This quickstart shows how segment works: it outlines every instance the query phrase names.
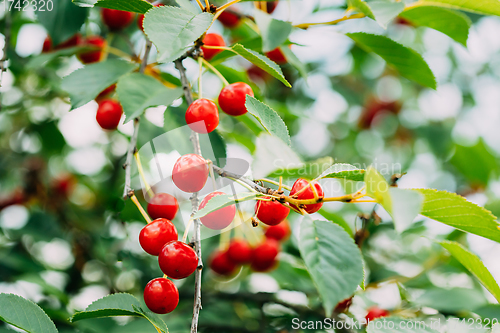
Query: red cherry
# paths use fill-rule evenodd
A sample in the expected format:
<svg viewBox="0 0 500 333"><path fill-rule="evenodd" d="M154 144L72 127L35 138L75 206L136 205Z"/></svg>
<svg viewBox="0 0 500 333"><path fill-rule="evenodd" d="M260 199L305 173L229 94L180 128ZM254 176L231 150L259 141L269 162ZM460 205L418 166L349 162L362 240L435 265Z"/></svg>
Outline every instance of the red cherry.
<svg viewBox="0 0 500 333"><path fill-rule="evenodd" d="M82 63L87 64L97 62L101 60L103 53L102 49L106 46L106 41L102 37L98 36L90 36L85 39L82 43L83 46L96 47L99 49L95 50L83 52L78 55L78 58Z"/></svg>
<svg viewBox="0 0 500 333"><path fill-rule="evenodd" d="M172 222L167 219L163 218L158 218L153 221L145 226L144 226L139 235L139 241L144 251L151 255L158 256L164 245L172 241L176 241L178 238L178 234L176 229Z"/></svg>
<svg viewBox="0 0 500 333"><path fill-rule="evenodd" d="M116 84L112 84L112 85L105 89L100 93L99 94L95 99L98 102L100 102L110 95L111 93L115 91L116 87Z"/></svg>
<svg viewBox="0 0 500 333"><path fill-rule="evenodd" d="M102 19L105 25L111 30L118 30L122 29L126 27L133 21L134 15L132 12L125 11L106 8L103 8L101 12Z"/></svg>
<svg viewBox="0 0 500 333"><path fill-rule="evenodd" d="M198 133L205 134L212 132L218 126L219 122L219 115L217 105L213 101L206 99L198 99L191 104L188 108L186 112L185 117L186 122L190 128L194 131Z"/></svg>
<svg viewBox="0 0 500 333"><path fill-rule="evenodd" d="M210 261L210 268L216 273L220 275L229 276L233 274L236 268L236 264L229 259L227 251L217 251L212 254Z"/></svg>
<svg viewBox="0 0 500 333"><path fill-rule="evenodd" d="M374 97L370 97L367 101L358 122L359 126L360 127L365 129L370 128L373 124L373 122L379 115L392 113L397 115L401 109L401 105L398 101L386 102L381 101Z"/></svg>
<svg viewBox="0 0 500 333"><path fill-rule="evenodd" d="M270 239L274 239L278 241L282 241L287 239L289 236L291 232L290 227L287 221L286 220L281 223L277 225L273 226L270 226L265 232L265 236Z"/></svg>
<svg viewBox="0 0 500 333"><path fill-rule="evenodd" d="M270 239L266 239L263 243L255 248L253 252L253 259L251 264L251 268L255 271L262 272L267 271L275 266L276 262L276 258L279 252L279 244L276 240Z"/></svg>
<svg viewBox="0 0 500 333"><path fill-rule="evenodd" d="M173 168L172 179L175 185L182 191L192 193L200 191L204 186L208 178L209 171L206 160L200 156L195 154L187 154L180 157L176 162Z"/></svg>
<svg viewBox="0 0 500 333"><path fill-rule="evenodd" d="M59 197L66 198L71 194L74 189L76 185L76 179L73 175L69 174L63 174L53 179L51 184L51 188L55 195Z"/></svg>
<svg viewBox="0 0 500 333"><path fill-rule="evenodd" d="M297 199L303 200L308 199L313 199L314 195L308 181L299 177L294 184L290 193L290 196L292 196L303 188L308 186L308 188L302 191L298 194ZM315 204L309 204L304 207L304 210L309 214L316 212L322 207L323 203L319 203ZM319 197L323 197L324 195L323 189L319 183L315 181L312 181L313 186L314 186ZM296 208L296 206L292 206Z"/></svg>
<svg viewBox="0 0 500 333"><path fill-rule="evenodd" d="M240 16L233 12L231 12L227 10L225 10L219 15L218 19L222 24L223 25L228 28L235 28L240 22Z"/></svg>
<svg viewBox="0 0 500 333"><path fill-rule="evenodd" d="M147 209L149 216L154 219L161 218L165 218L172 221L175 217L178 210L178 204L177 199L173 196L169 194L165 193L157 193L151 200L148 204Z"/></svg>
<svg viewBox="0 0 500 333"><path fill-rule="evenodd" d="M137 24L140 30L144 32L143 26L144 14L140 14L138 17ZM165 5L163 4L158 4L154 5L154 7L160 7Z"/></svg>
<svg viewBox="0 0 500 333"><path fill-rule="evenodd" d="M365 318L367 322L369 322L382 317L386 317L390 315L390 312L384 309L382 309L376 306L369 308L368 311L368 312Z"/></svg>
<svg viewBox="0 0 500 333"><path fill-rule="evenodd" d="M96 117L97 122L103 129L112 130L116 129L120 121L123 111L122 107L118 101L109 99L108 100L104 100L99 103L97 112Z"/></svg>
<svg viewBox="0 0 500 333"><path fill-rule="evenodd" d="M338 303L335 308L335 312L340 313L346 313L349 309L352 304L352 301L353 297L349 297Z"/></svg>
<svg viewBox="0 0 500 333"><path fill-rule="evenodd" d="M256 66L252 64L247 70L247 73L249 76L253 81L260 80L266 82L271 78L270 74L265 71L259 67Z"/></svg>
<svg viewBox="0 0 500 333"><path fill-rule="evenodd" d="M225 228L230 225L236 214L236 209L234 204L226 207L221 208L206 215L200 218L203 225L211 229L216 230L220 230ZM204 208L211 198L220 195L226 195L222 192L212 192L205 197L202 201L199 207L200 210Z"/></svg>
<svg viewBox="0 0 500 333"><path fill-rule="evenodd" d="M217 34L211 33L207 34L206 34L203 40L204 45L211 46L218 46L222 47L226 45L225 44L223 37ZM208 62L223 50L217 49L212 49L206 48L202 46L201 48L203 52L204 57Z"/></svg>
<svg viewBox="0 0 500 333"><path fill-rule="evenodd" d="M77 33L72 37L65 41L57 45L54 49L56 50L73 47L81 45L83 41L81 34Z"/></svg>
<svg viewBox="0 0 500 333"><path fill-rule="evenodd" d="M267 6L266 7L267 13L269 13L270 14L274 12L278 4L278 1L273 1L275 2L267 2Z"/></svg>
<svg viewBox="0 0 500 333"><path fill-rule="evenodd" d="M158 314L164 314L172 312L177 306L179 301L179 295L178 290L174 283L168 279L164 278L157 278L150 281L146 286L144 290L144 300L148 308L152 311Z"/></svg>
<svg viewBox="0 0 500 333"><path fill-rule="evenodd" d="M284 221L289 214L290 208L274 200L272 201L262 201L258 200L255 206L255 212L258 219L262 222L268 225L272 226L277 225ZM270 197L263 197L266 199L270 199Z"/></svg>
<svg viewBox="0 0 500 333"><path fill-rule="evenodd" d="M179 279L186 278L194 272L198 266L198 257L195 251L188 245L180 241L172 241L166 244L165 244L159 255L159 265L164 274L173 279Z"/></svg>
<svg viewBox="0 0 500 333"><path fill-rule="evenodd" d="M52 49L52 38L51 40L50 36L47 36L44 41L42 49L42 53L46 53L51 51Z"/></svg>
<svg viewBox="0 0 500 333"><path fill-rule="evenodd" d="M252 260L253 254L253 250L249 243L244 240L238 240L234 239L236 240L232 240L227 250L227 255L231 262L235 264L249 264Z"/></svg>
<svg viewBox="0 0 500 333"><path fill-rule="evenodd" d="M280 65L288 63L287 62L287 60L282 51L279 47L275 49L266 53L266 56L271 60Z"/></svg>
<svg viewBox="0 0 500 333"><path fill-rule="evenodd" d="M223 88L220 93L218 98L219 106L225 113L233 116L237 116L245 114L247 110L245 106L246 99L246 95L254 96L252 88L247 84L243 82L238 82L229 85Z"/></svg>

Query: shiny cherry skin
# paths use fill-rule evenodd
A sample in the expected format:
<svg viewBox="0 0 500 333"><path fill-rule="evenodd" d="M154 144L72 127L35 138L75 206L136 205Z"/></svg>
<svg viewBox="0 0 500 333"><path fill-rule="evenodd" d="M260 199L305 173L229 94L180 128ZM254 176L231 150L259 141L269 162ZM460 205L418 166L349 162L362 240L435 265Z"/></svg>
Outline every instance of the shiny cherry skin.
<svg viewBox="0 0 500 333"><path fill-rule="evenodd" d="M150 281L146 286L144 290L144 300L148 308L153 312L159 314L164 314L172 312L177 306L179 301L179 295L178 290L174 283L168 279L164 278L157 278Z"/></svg>
<svg viewBox="0 0 500 333"><path fill-rule="evenodd" d="M229 260L235 264L240 265L251 263L253 256L253 250L249 243L244 240L240 239L235 239L231 241L231 242L227 250L227 255Z"/></svg>
<svg viewBox="0 0 500 333"><path fill-rule="evenodd" d="M138 17L137 22L137 24L140 30L144 32L143 26L144 14L140 14ZM158 4L154 5L154 7L160 7L165 5L163 4Z"/></svg>
<svg viewBox="0 0 500 333"><path fill-rule="evenodd" d="M272 201L262 201L258 200L255 206L255 212L258 219L262 222L268 225L273 226L277 225L284 221L289 214L290 208L274 200ZM266 199L270 199L270 197L263 197Z"/></svg>
<svg viewBox="0 0 500 333"><path fill-rule="evenodd" d="M209 172L207 161L197 154L187 154L180 157L176 162L173 168L172 179L175 185L181 190L185 192L192 193L200 191L204 186L208 178Z"/></svg>
<svg viewBox="0 0 500 333"><path fill-rule="evenodd" d="M253 259L251 264L251 268L255 271L260 272L264 272L269 270L275 266L277 262L276 258L279 252L279 244L276 240L272 239L266 239L263 243L256 247L253 252Z"/></svg>
<svg viewBox="0 0 500 333"><path fill-rule="evenodd" d="M209 263L209 265L212 270L219 275L228 276L232 275L236 269L236 265L229 257L227 251L217 251L212 254Z"/></svg>
<svg viewBox="0 0 500 333"><path fill-rule="evenodd" d="M384 309L382 309L376 306L369 308L368 311L367 315L365 317L366 321L369 322L374 320L378 318L386 317L390 315L390 312Z"/></svg>
<svg viewBox="0 0 500 333"><path fill-rule="evenodd" d="M57 45L54 49L57 50L66 48L75 47L80 45L83 43L83 39L80 33L78 33L73 36L65 41Z"/></svg>
<svg viewBox="0 0 500 333"><path fill-rule="evenodd" d="M198 99L191 104L188 108L185 114L185 118L186 122L191 129L196 132L202 134L206 134L212 132L218 126L219 122L219 115L217 105L213 101L206 99Z"/></svg>
<svg viewBox="0 0 500 333"><path fill-rule="evenodd" d="M234 116L239 116L245 114L247 111L245 104L246 100L246 95L254 96L252 88L247 84L243 82L238 82L229 85L223 88L220 93L218 98L219 106L226 114Z"/></svg>
<svg viewBox="0 0 500 333"><path fill-rule="evenodd" d="M273 13L276 8L278 4L278 0L274 1L270 1L265 3L265 11L269 14ZM264 10L264 8L262 4L259 4L258 7L259 9Z"/></svg>
<svg viewBox="0 0 500 333"><path fill-rule="evenodd" d="M101 128L108 130L112 130L116 129L120 121L123 111L121 104L118 101L110 99L101 101L98 105L98 108L96 116L96 119Z"/></svg>
<svg viewBox="0 0 500 333"><path fill-rule="evenodd" d="M167 193L157 193L151 200L148 204L147 209L148 213L151 218L155 219L160 218L164 218L170 220L174 219L178 210L178 204L177 199L173 196Z"/></svg>
<svg viewBox="0 0 500 333"><path fill-rule="evenodd" d="M275 49L266 53L266 56L271 60L280 65L286 64L287 62L286 58L283 53L281 49L279 47Z"/></svg>
<svg viewBox="0 0 500 333"><path fill-rule="evenodd" d="M225 43L223 37L218 34L212 33L208 33L210 34L206 34L203 40L204 45L211 46L221 46L221 47L225 46ZM208 61L209 61L222 51L223 50L216 49L212 49L206 48L202 46L201 49L202 49L204 58Z"/></svg>
<svg viewBox="0 0 500 333"><path fill-rule="evenodd" d="M139 235L139 241L144 251L154 256L158 256L165 244L172 241L176 241L178 238L178 233L175 227L172 222L167 219L163 218L158 218L153 221L145 226L144 226Z"/></svg>
<svg viewBox="0 0 500 333"><path fill-rule="evenodd" d="M225 228L230 225L235 216L236 212L236 208L234 204L229 206L222 208L212 212L200 218L203 225L211 229L216 230L220 230ZM204 208L211 198L221 195L225 195L225 193L216 191L211 193L204 197L199 207L200 210Z"/></svg>
<svg viewBox="0 0 500 333"><path fill-rule="evenodd" d="M285 240L290 236L291 232L290 227L287 221L286 220L275 226L270 226L265 232L265 236L270 239L274 239L278 241L283 241Z"/></svg>
<svg viewBox="0 0 500 333"><path fill-rule="evenodd" d="M105 99L114 92L116 88L116 84L112 84L112 85L102 91L95 99L98 103L104 100Z"/></svg>
<svg viewBox="0 0 500 333"><path fill-rule="evenodd" d="M165 244L159 255L159 264L160 268L164 274L173 279L182 279L187 277L195 271L198 265L198 257L195 251L190 246L183 242L179 241L172 241L166 244Z"/></svg>
<svg viewBox="0 0 500 333"><path fill-rule="evenodd" d="M218 19L224 27L229 28L234 28L239 25L240 21L240 16L237 14L233 12L226 10L219 15Z"/></svg>
<svg viewBox="0 0 500 333"><path fill-rule="evenodd" d="M308 199L313 199L314 195L308 181L304 179L300 178L296 180L296 181L292 187L292 189L290 192L290 196L292 196L296 193L300 191L304 187L309 187L298 194L297 199L303 200ZM305 206L304 209L308 214L316 213L322 206L323 202L315 204L310 204ZM324 197L324 193L322 188L320 184L316 181L312 181L313 186L314 186L319 197Z"/></svg>
<svg viewBox="0 0 500 333"><path fill-rule="evenodd" d="M77 57L82 63L86 64L98 62L102 59L103 51L102 51L106 44L106 41L102 37L98 36L89 36L82 42L82 46L97 47L97 50L88 51L80 53Z"/></svg>
<svg viewBox="0 0 500 333"><path fill-rule="evenodd" d="M46 53L51 51L52 49L53 44L51 39L50 36L47 36L44 41L42 49L42 53Z"/></svg>
<svg viewBox="0 0 500 333"><path fill-rule="evenodd" d="M113 31L122 29L128 26L132 22L134 18L134 14L131 12L112 9L106 8L102 8L101 12L101 16L104 23L109 29Z"/></svg>

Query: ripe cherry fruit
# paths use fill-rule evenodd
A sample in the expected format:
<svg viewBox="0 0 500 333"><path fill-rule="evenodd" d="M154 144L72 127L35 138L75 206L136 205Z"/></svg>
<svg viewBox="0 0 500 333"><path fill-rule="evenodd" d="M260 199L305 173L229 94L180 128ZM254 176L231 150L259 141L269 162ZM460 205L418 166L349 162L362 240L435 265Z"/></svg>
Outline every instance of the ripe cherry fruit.
<svg viewBox="0 0 500 333"><path fill-rule="evenodd" d="M236 264L231 261L226 251L217 251L212 254L210 261L210 268L217 274L225 276L229 276L233 274L236 268Z"/></svg>
<svg viewBox="0 0 500 333"><path fill-rule="evenodd" d="M211 33L207 34L206 34L203 40L203 44L209 46L220 47L224 47L225 43L223 37L217 34ZM208 48L202 46L201 49L202 49L204 58L208 61L209 61L222 51L222 50L218 49L214 49Z"/></svg>
<svg viewBox="0 0 500 333"><path fill-rule="evenodd" d="M182 191L192 193L200 191L204 186L208 178L209 172L207 161L197 154L187 154L180 157L176 162L173 168L172 179L175 185Z"/></svg>
<svg viewBox="0 0 500 333"><path fill-rule="evenodd" d="M98 103L107 98L110 94L114 92L116 88L116 84L112 84L112 85L105 89L100 93L99 94L95 99Z"/></svg>
<svg viewBox="0 0 500 333"><path fill-rule="evenodd" d="M183 242L179 241L172 241L166 244L165 244L159 255L159 265L164 274L173 279L180 279L185 278L192 274L196 269L198 265L198 257L195 251L190 246Z"/></svg>
<svg viewBox="0 0 500 333"><path fill-rule="evenodd" d="M179 301L179 295L178 290L174 283L168 279L164 278L157 278L150 281L146 286L144 292L144 300L148 308L152 311L158 314L164 314L172 312L177 306Z"/></svg>
<svg viewBox="0 0 500 333"><path fill-rule="evenodd" d="M178 234L176 229L172 222L167 219L163 218L158 218L153 221L145 226L144 226L139 235L139 241L144 251L151 255L158 256L160 252L163 248L166 243L173 241L178 239Z"/></svg>
<svg viewBox="0 0 500 333"><path fill-rule="evenodd" d="M258 3L258 8L262 10L264 10L269 14L273 13L276 8L278 4L278 0L274 1L265 2L265 3L266 4ZM265 5L265 9L264 6L264 4Z"/></svg>
<svg viewBox="0 0 500 333"><path fill-rule="evenodd" d="M81 45L83 41L83 39L80 33L78 33L73 36L65 41L59 44L55 47L55 51L56 50L67 48L74 47Z"/></svg>
<svg viewBox="0 0 500 333"><path fill-rule="evenodd" d="M289 236L291 232L290 227L287 221L286 220L281 223L277 225L273 226L270 226L265 232L265 236L270 239L274 239L278 241L282 241L286 240Z"/></svg>
<svg viewBox="0 0 500 333"><path fill-rule="evenodd" d="M103 49L106 45L106 41L102 37L98 36L90 36L85 39L81 44L85 46L97 48L97 50L87 51L80 53L77 57L82 63L87 64L97 62L101 60L103 55Z"/></svg>
<svg viewBox="0 0 500 333"><path fill-rule="evenodd" d="M198 99L191 104L188 108L185 114L185 118L186 122L191 129L196 132L202 134L206 134L212 132L218 126L219 122L219 115L217 105L213 101L206 99Z"/></svg>
<svg viewBox="0 0 500 333"><path fill-rule="evenodd" d="M263 243L256 247L253 252L253 259L251 265L251 267L254 271L261 272L267 271L276 265L276 258L279 252L279 244L276 240L272 239L266 239Z"/></svg>
<svg viewBox="0 0 500 333"><path fill-rule="evenodd" d="M290 208L286 206L275 200L269 201L264 201L258 200L255 206L255 212L258 219L262 222L268 225L272 226L277 225L284 221L289 214ZM264 199L272 199L269 197L264 197Z"/></svg>
<svg viewBox="0 0 500 333"><path fill-rule="evenodd" d="M218 19L221 23L223 25L228 28L235 28L240 22L240 16L237 14L226 9L226 10L221 13L218 18Z"/></svg>
<svg viewBox="0 0 500 333"><path fill-rule="evenodd" d="M390 312L384 309L382 309L376 306L375 306L368 309L368 312L365 318L368 323L378 318L390 316Z"/></svg>
<svg viewBox="0 0 500 333"><path fill-rule="evenodd" d="M97 111L96 118L97 122L103 129L112 130L117 128L123 113L123 109L119 102L112 99L107 99L100 102Z"/></svg>
<svg viewBox="0 0 500 333"><path fill-rule="evenodd" d="M227 255L231 262L235 264L249 264L252 260L253 254L253 250L249 243L244 240L233 239L231 242L227 250Z"/></svg>
<svg viewBox="0 0 500 333"><path fill-rule="evenodd" d="M174 219L178 210L178 204L177 199L173 196L169 194L165 193L157 193L151 200L148 204L147 209L148 213L151 218L155 219L160 218L164 218L170 220Z"/></svg>
<svg viewBox="0 0 500 333"><path fill-rule="evenodd" d="M52 49L52 38L51 40L50 36L47 36L44 41L42 49L42 53L46 53L51 51Z"/></svg>
<svg viewBox="0 0 500 333"><path fill-rule="evenodd" d="M134 15L132 12L118 10L106 8L103 8L101 12L102 19L105 25L111 30L118 30L122 29L126 27L133 21Z"/></svg>
<svg viewBox="0 0 500 333"><path fill-rule="evenodd" d="M203 225L211 229L216 230L220 230L225 228L230 225L235 216L236 211L235 204L228 206L224 207L210 213L200 218ZM204 198L203 199L199 207L200 210L204 208L211 198L221 195L225 195L225 193L216 191L211 193Z"/></svg>
<svg viewBox="0 0 500 333"><path fill-rule="evenodd" d="M315 197L312 189L307 180L300 178L295 181L289 196L293 196L300 191L296 198L300 200L311 199ZM322 207L323 203L321 203L305 205L304 210L309 214L316 212ZM315 181L310 182L314 187L319 198L324 197L324 193L322 188L320 184ZM301 191L304 187L308 187L302 191ZM296 206L293 207L297 208Z"/></svg>
<svg viewBox="0 0 500 333"><path fill-rule="evenodd" d="M225 113L234 116L244 115L247 111L245 104L246 100L246 95L254 96L252 88L247 84L243 82L238 82L229 85L223 88L220 93L218 98L219 106Z"/></svg>
<svg viewBox="0 0 500 333"><path fill-rule="evenodd" d="M115 100L109 99L101 101L98 105L98 108L96 116L96 119L101 128L108 130L112 130L116 129L120 121L123 111L121 104Z"/></svg>
<svg viewBox="0 0 500 333"><path fill-rule="evenodd" d="M281 49L279 47L275 49L266 53L266 56L271 60L280 65L282 65L287 63L287 60Z"/></svg>

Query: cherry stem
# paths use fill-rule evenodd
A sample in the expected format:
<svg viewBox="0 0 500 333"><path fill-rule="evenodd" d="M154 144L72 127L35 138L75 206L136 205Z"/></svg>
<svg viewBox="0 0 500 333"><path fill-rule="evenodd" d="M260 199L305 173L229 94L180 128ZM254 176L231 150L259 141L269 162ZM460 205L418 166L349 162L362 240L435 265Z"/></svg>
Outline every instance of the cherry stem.
<svg viewBox="0 0 500 333"><path fill-rule="evenodd" d="M309 186L312 190L315 200L318 200L319 198L316 188L312 183L313 182L309 182Z"/></svg>
<svg viewBox="0 0 500 333"><path fill-rule="evenodd" d="M109 46L106 47L107 53L112 54L125 59L129 61L132 61L132 59L128 53L122 51L122 50Z"/></svg>
<svg viewBox="0 0 500 333"><path fill-rule="evenodd" d="M363 18L365 17L365 14L360 13L358 14L354 14L350 16L345 16L339 19L331 21L325 22L305 23L295 25L294 27L305 29L309 28L310 26L321 25L335 25L341 22L352 19Z"/></svg>
<svg viewBox="0 0 500 333"><path fill-rule="evenodd" d="M213 22L219 17L222 12L232 5L237 3L241 1L242 0L233 0L221 6L217 9L212 22Z"/></svg>
<svg viewBox="0 0 500 333"><path fill-rule="evenodd" d="M283 184L283 177L281 176L280 175L279 182L278 192L280 192L282 188Z"/></svg>
<svg viewBox="0 0 500 333"><path fill-rule="evenodd" d="M187 238L189 233L189 230L191 227L193 220L194 219L190 218L187 224L182 238L182 242L186 243Z"/></svg>
<svg viewBox="0 0 500 333"><path fill-rule="evenodd" d="M212 164L213 166L213 162L211 160L207 160L210 174L212 181L213 186L213 190L216 191L217 189L216 182L214 174Z"/></svg>
<svg viewBox="0 0 500 333"><path fill-rule="evenodd" d="M205 8L207 11L210 7L210 5L208 0L205 0L205 6L206 4Z"/></svg>
<svg viewBox="0 0 500 333"><path fill-rule="evenodd" d="M131 199L138 209L148 224L152 222L151 218L149 216L142 206L133 192L129 195Z"/></svg>
<svg viewBox="0 0 500 333"><path fill-rule="evenodd" d="M202 81L203 69L202 62L203 58L201 57L198 58L199 69L198 86L198 98L201 99L202 97Z"/></svg>
<svg viewBox="0 0 500 333"><path fill-rule="evenodd" d="M145 175L142 165L141 161L140 160L139 153L137 150L134 154L134 158L135 158L138 170L141 177L143 181L147 192L151 199L152 198L154 197L154 192L153 192L151 187L147 181Z"/></svg>
<svg viewBox="0 0 500 333"><path fill-rule="evenodd" d="M229 83L225 77L211 64L205 59L201 57L198 59L201 59L204 65L209 69L216 75L217 75L219 79L223 82L224 86L228 86L229 84Z"/></svg>
<svg viewBox="0 0 500 333"><path fill-rule="evenodd" d="M269 183L274 185L279 186L278 192L279 191L280 191L282 187L288 190L292 190L290 189L292 188L286 185L282 184L282 178L280 175L280 182L278 182L264 178L254 180L257 181L259 181Z"/></svg>

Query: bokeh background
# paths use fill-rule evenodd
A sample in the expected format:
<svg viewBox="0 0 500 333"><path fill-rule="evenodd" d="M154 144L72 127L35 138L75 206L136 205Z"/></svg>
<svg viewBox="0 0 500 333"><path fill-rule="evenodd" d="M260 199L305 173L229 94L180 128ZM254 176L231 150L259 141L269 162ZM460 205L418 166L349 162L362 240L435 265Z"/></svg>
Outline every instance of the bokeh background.
<svg viewBox="0 0 500 333"><path fill-rule="evenodd" d="M500 54L500 18L467 14L473 22L466 48L433 29L413 27L395 19L385 30L369 19L354 20L337 25L294 30L290 36L291 48L307 70L307 79L288 63L282 69L294 88L289 89L276 80L255 71L247 61L234 58L216 66L227 76L252 81L257 95L279 113L291 131L292 149L282 147L257 129L251 118L237 119L222 114L214 149L227 157L246 160L252 166L247 175L261 177L273 170L278 162L288 164L328 157L362 167L374 164L388 178L394 173L407 173L398 181L399 187L439 189L458 193L500 215ZM63 57L34 67L47 33L32 10L8 13L0 2L0 47L5 43L6 17L10 15L10 38L8 68L2 78L0 124L0 292L19 294L41 305L62 332L156 332L143 319L111 318L69 323L67 318L97 299L114 292L128 292L140 296L147 281L160 275L156 260L142 251L137 236L144 222L130 201L121 202L125 174L121 167L132 130L132 121L112 132L102 131L94 119L98 103L92 102L71 112L68 98L60 88L60 78L83 66L75 56ZM500 282L500 245L478 236L467 235L442 224L419 217L412 228L398 236L394 231L387 213L375 207L383 222L370 228L370 235L363 246L366 263L366 291L359 291L353 300L351 315L363 318L368 307L376 304L397 313L442 318L467 317L475 313L488 318L500 318L500 308L492 296L430 240L441 237L467 243ZM322 319L320 300L298 252L296 235L299 216L292 213L289 220L294 233L284 247L277 270L263 274L244 270L237 278L229 280L218 277L206 268L203 279L203 307L200 323L201 332L292 332L292 317L311 320ZM400 77L379 57L361 50L339 31L366 31L384 34L422 54L436 77L439 87L432 91ZM343 16L345 1L327 0L281 1L272 17L297 23L326 21ZM148 108L141 126L138 146L183 124L184 101L178 100L171 107ZM178 309L164 318L172 332L186 332L192 314L193 277L177 282L182 298ZM358 213L371 213L374 204L352 205L327 202L325 217L349 225L353 232L361 226ZM139 55L144 49L145 37L134 23L114 39L114 47L128 51L127 39ZM97 7L73 15L86 15L80 33L107 35ZM216 99L222 86L216 75L205 73L203 97ZM328 194L349 193L356 184L331 180L324 184ZM227 43L242 37L242 29L228 30L218 22L210 30L224 35ZM203 240L204 261L218 244L217 236ZM195 60L184 61L192 83L199 73ZM157 66L165 76L179 76L172 64ZM254 8L251 2L237 5L239 12L251 14ZM171 168L179 152L165 155L165 168ZM484 329L470 329L465 323L452 332L488 332ZM178 193L185 217L189 214L187 198ZM54 0L54 6L74 6L67 0ZM0 332L10 332L12 328L0 323ZM173 222L182 230L182 215ZM141 186L137 174L133 185ZM252 214L250 205L242 207Z"/></svg>

